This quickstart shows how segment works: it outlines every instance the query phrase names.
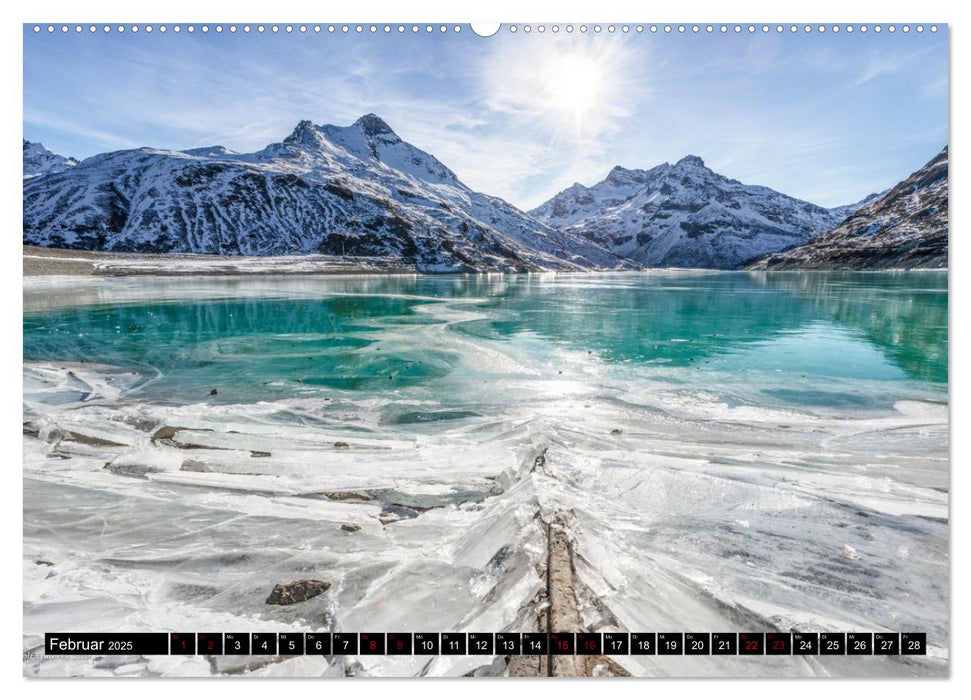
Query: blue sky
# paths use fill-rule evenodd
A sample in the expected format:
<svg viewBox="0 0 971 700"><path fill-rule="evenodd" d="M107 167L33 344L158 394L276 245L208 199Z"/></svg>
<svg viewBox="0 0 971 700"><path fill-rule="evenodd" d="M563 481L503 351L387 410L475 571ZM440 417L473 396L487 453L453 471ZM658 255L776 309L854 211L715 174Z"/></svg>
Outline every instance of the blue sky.
<svg viewBox="0 0 971 700"><path fill-rule="evenodd" d="M592 186L615 165L641 169L696 153L714 170L744 182L764 185L825 206L849 203L895 184L930 159L948 140L947 28L935 33L740 33L546 34L502 31L485 39L464 28L461 33L269 33L71 33L37 34L24 27L24 137L80 159L105 151L146 145L177 149L219 144L244 153L283 139L301 119L346 125L368 111L382 116L402 138L438 157L471 187L502 197L523 208L534 207L574 181Z"/></svg>

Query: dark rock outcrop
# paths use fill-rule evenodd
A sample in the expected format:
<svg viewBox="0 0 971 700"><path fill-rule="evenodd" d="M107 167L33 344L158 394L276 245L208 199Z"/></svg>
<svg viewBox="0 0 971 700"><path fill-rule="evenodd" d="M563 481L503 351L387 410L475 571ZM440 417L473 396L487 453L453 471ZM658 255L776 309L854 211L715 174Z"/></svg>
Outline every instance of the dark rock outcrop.
<svg viewBox="0 0 971 700"><path fill-rule="evenodd" d="M331 586L330 582L319 580L299 580L288 583L277 583L266 600L266 605L291 605L311 599L327 591Z"/></svg>

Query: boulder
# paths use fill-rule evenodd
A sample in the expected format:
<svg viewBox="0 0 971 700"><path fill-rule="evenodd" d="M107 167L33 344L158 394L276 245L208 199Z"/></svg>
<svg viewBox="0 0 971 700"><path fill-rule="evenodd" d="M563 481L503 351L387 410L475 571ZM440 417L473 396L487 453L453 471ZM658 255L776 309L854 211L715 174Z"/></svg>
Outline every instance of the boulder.
<svg viewBox="0 0 971 700"><path fill-rule="evenodd" d="M190 429L182 426L173 426L165 425L160 428L152 435L151 440L154 443L160 440L172 440L175 436L175 434L181 430L188 430Z"/></svg>
<svg viewBox="0 0 971 700"><path fill-rule="evenodd" d="M331 586L330 582L319 580L299 580L288 583L277 583L266 600L266 605L290 605L308 600L321 594L328 590Z"/></svg>

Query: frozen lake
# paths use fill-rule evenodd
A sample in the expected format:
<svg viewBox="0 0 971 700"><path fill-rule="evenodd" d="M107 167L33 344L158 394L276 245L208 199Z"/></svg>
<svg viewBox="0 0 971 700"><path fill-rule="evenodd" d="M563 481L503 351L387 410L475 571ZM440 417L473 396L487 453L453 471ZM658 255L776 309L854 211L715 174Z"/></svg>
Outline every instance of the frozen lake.
<svg viewBox="0 0 971 700"><path fill-rule="evenodd" d="M24 650L41 646L44 631L528 631L544 581L545 547L539 516L556 512L570 523L585 628L594 631L927 631L928 657L617 657L633 675L940 675L946 672L949 628L947 273L725 273L669 272L578 275L193 278L33 278L24 284ZM480 657L366 657L29 659L28 675L203 675L233 673L296 675L453 675L503 672L502 662ZM324 594L293 606L265 605L274 583L317 578L332 584Z"/></svg>

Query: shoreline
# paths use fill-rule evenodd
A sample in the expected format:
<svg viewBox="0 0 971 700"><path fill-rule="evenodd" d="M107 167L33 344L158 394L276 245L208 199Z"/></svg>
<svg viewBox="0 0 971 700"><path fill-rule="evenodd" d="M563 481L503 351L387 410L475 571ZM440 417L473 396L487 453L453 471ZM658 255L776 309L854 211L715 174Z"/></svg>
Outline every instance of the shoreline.
<svg viewBox="0 0 971 700"><path fill-rule="evenodd" d="M410 274L511 274L493 271L445 270L423 270L393 258L338 257L315 254L287 256L227 256L185 253L132 253L49 248L24 244L22 254L23 278L68 277L122 277L145 276L184 277L219 276L311 275L324 276ZM904 268L860 269L812 267L808 268L765 269L646 268L642 270L587 270L581 272L598 273L702 274L730 272L756 274L774 273L835 272L870 273L893 272L948 272L948 268ZM565 272L558 274L576 274L577 271ZM558 271L536 271L540 274Z"/></svg>
<svg viewBox="0 0 971 700"><path fill-rule="evenodd" d="M341 257L318 255L251 257L172 253L155 254L76 250L23 245L23 277L78 276L109 276L118 277L141 276L245 276L291 274L318 275L403 274L417 274L421 271L398 260L387 258Z"/></svg>

